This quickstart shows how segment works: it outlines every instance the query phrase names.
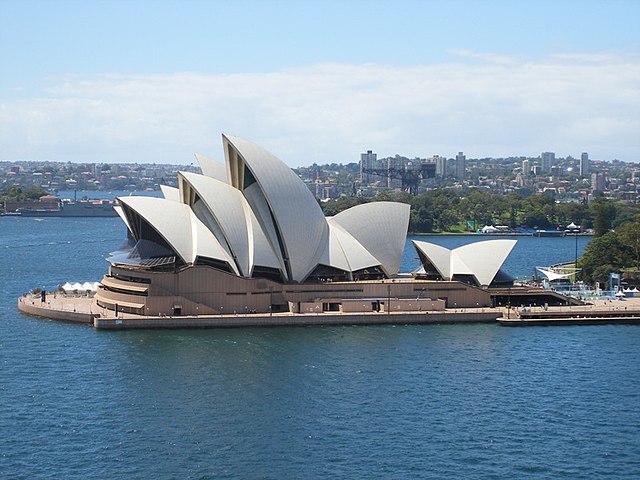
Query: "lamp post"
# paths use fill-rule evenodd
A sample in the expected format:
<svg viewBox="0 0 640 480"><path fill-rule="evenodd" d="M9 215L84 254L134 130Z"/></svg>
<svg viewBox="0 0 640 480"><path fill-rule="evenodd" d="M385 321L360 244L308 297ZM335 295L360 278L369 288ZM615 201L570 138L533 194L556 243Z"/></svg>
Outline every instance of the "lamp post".
<svg viewBox="0 0 640 480"><path fill-rule="evenodd" d="M577 269L578 249L578 231L576 231L574 235L575 235L575 255L574 274L574 283L576 283L577 275Z"/></svg>

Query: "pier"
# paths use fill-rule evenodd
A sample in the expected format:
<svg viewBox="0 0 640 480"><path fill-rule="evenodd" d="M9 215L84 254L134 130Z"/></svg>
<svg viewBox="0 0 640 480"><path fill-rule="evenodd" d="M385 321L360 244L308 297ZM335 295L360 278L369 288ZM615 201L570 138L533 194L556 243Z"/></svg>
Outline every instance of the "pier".
<svg viewBox="0 0 640 480"><path fill-rule="evenodd" d="M507 311L507 316L497 319L502 326L539 326L572 325L627 324L633 324L640 325L640 298L627 298L623 300L593 300L591 304L579 306L537 307L513 308Z"/></svg>

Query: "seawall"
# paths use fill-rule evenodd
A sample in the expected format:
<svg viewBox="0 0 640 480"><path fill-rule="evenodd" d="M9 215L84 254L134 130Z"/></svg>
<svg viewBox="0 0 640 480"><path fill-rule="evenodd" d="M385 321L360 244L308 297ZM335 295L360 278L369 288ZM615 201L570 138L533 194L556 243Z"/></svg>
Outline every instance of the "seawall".
<svg viewBox="0 0 640 480"><path fill-rule="evenodd" d="M297 326L369 325L402 324L482 323L495 323L502 313L499 309L481 312L437 313L413 312L401 313L333 314L329 313L313 314L233 315L186 317L153 317L95 318L94 326L99 329L138 329L161 328L207 328L240 327Z"/></svg>
<svg viewBox="0 0 640 480"><path fill-rule="evenodd" d="M20 297L18 301L18 310L26 314L60 321L88 324L94 324L94 318L99 315L91 312L60 308L54 308L49 304L40 302L39 300L33 300L29 297Z"/></svg>

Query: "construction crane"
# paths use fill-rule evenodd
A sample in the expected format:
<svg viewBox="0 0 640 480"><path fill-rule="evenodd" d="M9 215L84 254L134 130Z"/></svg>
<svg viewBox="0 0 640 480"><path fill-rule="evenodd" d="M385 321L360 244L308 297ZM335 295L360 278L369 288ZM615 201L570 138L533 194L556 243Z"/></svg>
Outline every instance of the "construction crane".
<svg viewBox="0 0 640 480"><path fill-rule="evenodd" d="M419 168L394 167L384 168L363 168L362 173L394 179L401 179L401 189L413 195L417 195L419 186L422 179L435 178L436 167L436 163L422 162Z"/></svg>

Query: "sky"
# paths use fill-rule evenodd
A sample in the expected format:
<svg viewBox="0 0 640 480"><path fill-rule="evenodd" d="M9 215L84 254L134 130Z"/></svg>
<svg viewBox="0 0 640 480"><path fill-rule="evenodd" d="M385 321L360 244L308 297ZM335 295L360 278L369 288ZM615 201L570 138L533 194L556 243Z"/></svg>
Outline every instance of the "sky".
<svg viewBox="0 0 640 480"><path fill-rule="evenodd" d="M0 0L0 161L39 160L110 163L115 162L190 164L195 151L223 161L221 133L239 136L262 146L291 166L357 162L362 151L374 150L380 158L397 154L409 157L453 156L461 150L470 158L540 155L544 150L577 157L585 150L592 159L640 161L640 0L569 1L480 0L312 1L97 0L69 1Z"/></svg>

